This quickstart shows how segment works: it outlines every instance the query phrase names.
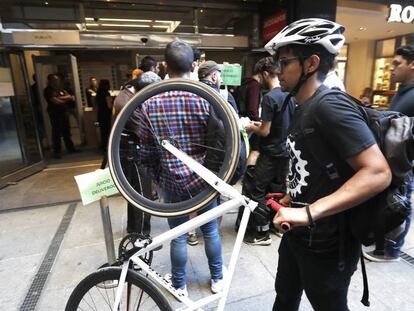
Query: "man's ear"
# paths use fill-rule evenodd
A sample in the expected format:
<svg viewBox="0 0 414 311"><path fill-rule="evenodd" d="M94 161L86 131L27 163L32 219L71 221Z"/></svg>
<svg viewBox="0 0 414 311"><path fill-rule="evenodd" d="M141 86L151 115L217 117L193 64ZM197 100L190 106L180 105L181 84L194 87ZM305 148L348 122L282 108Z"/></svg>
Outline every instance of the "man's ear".
<svg viewBox="0 0 414 311"><path fill-rule="evenodd" d="M313 54L304 61L305 73L310 73L315 72L318 68L320 64L320 59L318 55L314 54Z"/></svg>
<svg viewBox="0 0 414 311"><path fill-rule="evenodd" d="M164 68L166 73L168 73L168 65L165 61L165 63L163 63Z"/></svg>
<svg viewBox="0 0 414 311"><path fill-rule="evenodd" d="M191 68L191 72L195 72L194 71L197 65L197 62L193 61L192 64Z"/></svg>
<svg viewBox="0 0 414 311"><path fill-rule="evenodd" d="M414 59L412 62L408 64L408 66L410 70L414 70Z"/></svg>

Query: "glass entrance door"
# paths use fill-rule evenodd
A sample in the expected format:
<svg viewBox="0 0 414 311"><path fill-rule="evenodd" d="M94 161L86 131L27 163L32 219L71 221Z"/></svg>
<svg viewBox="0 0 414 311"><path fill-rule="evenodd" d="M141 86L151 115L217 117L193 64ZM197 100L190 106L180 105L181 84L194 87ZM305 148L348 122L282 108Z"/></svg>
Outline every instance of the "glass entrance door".
<svg viewBox="0 0 414 311"><path fill-rule="evenodd" d="M8 182L13 182L32 174L42 169L44 165L42 152L40 144L38 126L35 115L35 108L31 99L27 76L22 52L0 51L0 188L6 186Z"/></svg>
<svg viewBox="0 0 414 311"><path fill-rule="evenodd" d="M19 136L16 124L17 124L16 113L12 100L15 96L15 90L14 90L12 74L7 54L0 52L0 176L3 176L16 170L24 166L24 162L22 150L20 145Z"/></svg>

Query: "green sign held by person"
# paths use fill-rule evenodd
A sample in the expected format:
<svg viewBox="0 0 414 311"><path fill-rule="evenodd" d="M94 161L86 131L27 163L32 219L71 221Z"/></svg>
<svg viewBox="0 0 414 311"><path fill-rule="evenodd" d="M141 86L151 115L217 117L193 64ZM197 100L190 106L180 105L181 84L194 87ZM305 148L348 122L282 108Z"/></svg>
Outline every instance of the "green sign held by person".
<svg viewBox="0 0 414 311"><path fill-rule="evenodd" d="M221 77L222 75L223 84L225 85L240 86L241 84L242 70L242 66L239 64L224 64Z"/></svg>

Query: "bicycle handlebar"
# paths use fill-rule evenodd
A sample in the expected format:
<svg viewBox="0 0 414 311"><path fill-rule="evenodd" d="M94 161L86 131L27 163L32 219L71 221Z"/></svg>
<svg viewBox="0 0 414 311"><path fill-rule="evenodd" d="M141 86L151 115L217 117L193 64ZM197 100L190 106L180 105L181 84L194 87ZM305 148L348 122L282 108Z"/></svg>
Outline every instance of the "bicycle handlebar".
<svg viewBox="0 0 414 311"><path fill-rule="evenodd" d="M266 203L266 205L273 209L276 213L277 212L282 208L284 208L287 206L282 205L278 202L273 199L269 199ZM281 225L280 225L283 230L287 231L291 229L291 224L288 222L282 222ZM280 194L270 194L271 196L268 195L268 197L279 197L280 199Z"/></svg>

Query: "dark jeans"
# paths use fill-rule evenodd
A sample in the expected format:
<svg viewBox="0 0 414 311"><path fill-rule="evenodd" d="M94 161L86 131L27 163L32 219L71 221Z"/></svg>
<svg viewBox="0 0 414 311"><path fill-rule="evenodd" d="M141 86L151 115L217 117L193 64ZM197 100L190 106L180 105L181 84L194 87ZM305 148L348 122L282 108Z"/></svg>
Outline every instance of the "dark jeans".
<svg viewBox="0 0 414 311"><path fill-rule="evenodd" d="M104 151L106 151L108 147L108 143L111 130L111 115L103 115L105 116L100 116L98 120L99 122L100 129L101 143L101 149Z"/></svg>
<svg viewBox="0 0 414 311"><path fill-rule="evenodd" d="M261 153L258 158L253 172L248 172L245 177L243 183L243 194L260 204L265 204L266 200L265 196L270 192L286 192L285 179L288 172L288 158L281 158L271 157L265 154ZM248 232L257 231L265 232L269 230L269 224L271 220L270 218L264 222L262 218L256 217L254 213L253 214L249 221L248 228ZM239 216L241 217L242 213L240 211Z"/></svg>
<svg viewBox="0 0 414 311"><path fill-rule="evenodd" d="M124 155L121 159L121 164L123 168L126 177L130 184L137 192L142 194L145 198L152 198L152 180L148 173L142 169L135 166L133 161L128 161ZM144 234L150 234L151 227L150 224L150 215L144 212L130 203L128 201L127 208L127 232L130 233L134 232ZM123 142L121 148L128 148L128 145Z"/></svg>
<svg viewBox="0 0 414 311"><path fill-rule="evenodd" d="M63 137L64 143L67 150L70 151L74 150L74 145L71 139L70 127L68 114L64 111L57 111L48 109L50 119L52 131L53 152L58 155L61 151L61 137Z"/></svg>
<svg viewBox="0 0 414 311"><path fill-rule="evenodd" d="M303 244L297 241L297 238L292 237L290 233L286 233L283 237L279 249L279 259L275 284L276 296L273 311L293 311L298 310L303 290L304 290L314 310L321 311L345 311L349 310L347 306L347 295L351 277L356 269L358 260L360 256L360 246L355 240L350 238L345 241L345 261L346 265L344 271L339 271L338 266L339 249L323 252L316 252L308 248Z"/></svg>

